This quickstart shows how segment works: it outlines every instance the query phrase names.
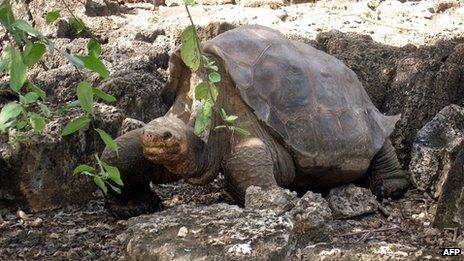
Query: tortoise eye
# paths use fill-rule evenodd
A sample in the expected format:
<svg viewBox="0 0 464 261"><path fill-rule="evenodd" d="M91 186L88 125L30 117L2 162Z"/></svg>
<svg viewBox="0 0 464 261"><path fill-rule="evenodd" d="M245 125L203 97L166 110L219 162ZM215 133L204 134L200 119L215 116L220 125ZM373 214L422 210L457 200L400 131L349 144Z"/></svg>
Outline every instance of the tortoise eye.
<svg viewBox="0 0 464 261"><path fill-rule="evenodd" d="M162 136L163 139L166 140L172 137L172 133L168 131L167 131L163 133Z"/></svg>

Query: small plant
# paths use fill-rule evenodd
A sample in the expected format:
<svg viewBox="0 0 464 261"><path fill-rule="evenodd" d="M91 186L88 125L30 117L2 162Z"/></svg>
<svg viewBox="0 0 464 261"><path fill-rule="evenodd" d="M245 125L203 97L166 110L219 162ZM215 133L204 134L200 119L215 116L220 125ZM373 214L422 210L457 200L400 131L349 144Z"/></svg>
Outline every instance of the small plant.
<svg viewBox="0 0 464 261"><path fill-rule="evenodd" d="M15 18L9 0L4 0L0 5L0 24L6 29L9 45L3 50L0 60L0 73L4 72L10 77L9 84L10 89L19 97L17 101L10 102L4 106L0 112L0 132L6 132L11 128L23 131L30 129L40 133L45 129L46 122L53 116L46 104L46 93L38 86L28 79L27 74L28 69L36 65L47 51L52 54L56 51L62 54L77 70L86 69L94 72L104 79L109 78L109 72L99 57L102 51L100 43L93 36L87 43L87 55L74 55L57 49L51 40L43 36L41 32L26 21ZM92 129L97 133L106 146L117 153L118 147L116 143L108 133L101 129L97 129L93 126L92 119L94 115L94 99L98 98L106 102L112 102L116 101L115 97L92 85L86 81L82 81L76 86L77 100L73 104L82 108L85 114L70 121L62 130L62 136L67 136L91 125ZM108 190L107 185L119 194L121 190L113 185L110 181L119 186L123 186L119 171L116 167L110 165L100 159L95 152L95 168L88 165L82 164L75 168L73 174L92 176L96 185L106 194ZM78 33L87 30L83 20L76 17L65 1L61 0L72 17L66 21L75 28ZM60 16L60 10L54 10L47 13L44 18L47 24L53 24ZM20 133L15 136L23 137Z"/></svg>
<svg viewBox="0 0 464 261"><path fill-rule="evenodd" d="M232 134L237 133L246 136L250 134L247 130L233 125L238 118L236 115L228 115L222 107L218 112L226 125L212 126L212 119L213 109L218 96L218 87L215 85L221 81L221 75L218 67L213 60L209 58L203 53L201 44L199 40L195 25L189 10L188 6L193 4L194 0L184 0L184 5L191 24L182 31L181 38L181 57L183 61L194 73L198 71L206 72L207 77L195 87L195 99L201 102L200 103L197 108L195 125L194 128L194 133L199 136L201 135L213 127L216 129L226 128L232 132Z"/></svg>

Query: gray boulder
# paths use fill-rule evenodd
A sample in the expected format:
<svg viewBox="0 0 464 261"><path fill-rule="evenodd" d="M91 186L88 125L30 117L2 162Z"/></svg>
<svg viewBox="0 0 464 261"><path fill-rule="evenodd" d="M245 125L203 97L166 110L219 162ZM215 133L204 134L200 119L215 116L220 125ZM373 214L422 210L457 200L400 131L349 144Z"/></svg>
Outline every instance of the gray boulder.
<svg viewBox="0 0 464 261"><path fill-rule="evenodd" d="M417 133L416 139L413 145L411 162L409 167L412 175L412 180L419 189L426 191L434 198L438 198L442 193L443 189L443 185L449 174L453 163L457 154L464 146L464 108L456 105L451 105L444 108L429 122Z"/></svg>
<svg viewBox="0 0 464 261"><path fill-rule="evenodd" d="M276 186L266 189L256 186L251 186L247 188L245 198L245 207L252 209L268 209L272 210L276 213L280 214L285 212L293 208L297 199L297 194L287 189L284 189Z"/></svg>
<svg viewBox="0 0 464 261"><path fill-rule="evenodd" d="M378 203L375 197L369 189L358 187L352 184L338 187L331 190L329 194L328 201L333 214L334 218L341 219L346 219L355 217L360 216L365 214L374 213L378 208Z"/></svg>
<svg viewBox="0 0 464 261"><path fill-rule="evenodd" d="M121 126L120 135L122 135L130 131L141 128L145 126L145 123L141 121L131 118L127 118L125 119L124 119Z"/></svg>
<svg viewBox="0 0 464 261"><path fill-rule="evenodd" d="M96 190L92 180L84 177L77 177L72 175L73 170L78 164L87 163L93 160L93 151L101 151L104 145L93 131L82 130L75 134L61 138L62 129L69 120L83 114L78 110L73 109L66 116L60 117L48 123L43 134L38 134L31 131L24 133L19 133L13 130L7 135L0 135L0 208L20 205L24 208L33 211L47 210L75 203L87 202ZM95 127L104 129L113 136L117 134L123 118L121 111L112 106L99 105L95 106L95 119L93 123Z"/></svg>
<svg viewBox="0 0 464 261"><path fill-rule="evenodd" d="M332 232L331 222L333 219L331 210L327 201L319 194L308 191L302 198L297 201L294 208L289 212L294 224L293 234L299 243L306 243L310 242L314 243L324 241L329 239Z"/></svg>
<svg viewBox="0 0 464 261"><path fill-rule="evenodd" d="M464 228L464 177L463 173L464 159L464 149L461 149L457 154L454 161L451 165L450 169L442 189L442 194L438 202L436 213L434 220L434 226L440 228L448 228L457 227Z"/></svg>
<svg viewBox="0 0 464 261"><path fill-rule="evenodd" d="M244 209L235 206L224 204L216 204L209 206L203 206L181 205L156 214L132 218L128 222L126 256L126 260L281 260L288 259L294 243L291 235L293 224L289 217L276 215L273 211Z"/></svg>

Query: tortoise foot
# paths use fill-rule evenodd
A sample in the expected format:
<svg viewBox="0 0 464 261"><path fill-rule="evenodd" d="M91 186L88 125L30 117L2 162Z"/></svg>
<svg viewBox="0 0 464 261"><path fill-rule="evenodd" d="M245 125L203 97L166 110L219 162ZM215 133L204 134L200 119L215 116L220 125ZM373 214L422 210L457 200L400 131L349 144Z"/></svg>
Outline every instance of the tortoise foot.
<svg viewBox="0 0 464 261"><path fill-rule="evenodd" d="M161 200L155 193L150 193L138 198L125 199L119 198L115 196L108 195L105 202L105 208L111 215L117 219L127 219L136 216L158 212L163 210L163 205Z"/></svg>
<svg viewBox="0 0 464 261"><path fill-rule="evenodd" d="M404 178L400 177L396 178L387 178L380 180L378 184L373 188L371 188L372 192L380 199L385 199L390 198L396 200L402 197L407 191L410 185L409 179L405 178L410 175L405 174Z"/></svg>

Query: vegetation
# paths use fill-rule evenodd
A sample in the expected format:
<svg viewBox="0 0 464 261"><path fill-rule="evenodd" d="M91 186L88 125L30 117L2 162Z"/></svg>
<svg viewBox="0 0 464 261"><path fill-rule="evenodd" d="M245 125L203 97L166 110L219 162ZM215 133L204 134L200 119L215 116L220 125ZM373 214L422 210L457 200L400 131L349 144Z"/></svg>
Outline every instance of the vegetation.
<svg viewBox="0 0 464 261"><path fill-rule="evenodd" d="M39 133L43 132L47 121L51 120L52 114L47 105L47 94L27 76L28 70L40 62L47 51L51 54L58 52L62 55L78 70L86 69L96 73L101 77L105 79L109 77L109 72L99 57L102 51L100 43L93 37L87 43L87 55L75 55L56 48L51 40L47 38L37 29L24 20L16 19L9 0L4 0L0 5L0 24L6 29L8 42L8 46L3 50L0 60L0 73L6 73L9 77L9 87L19 97L17 101L10 102L3 107L0 113L0 131L4 133L13 128L19 131L27 131L31 129ZM86 114L70 121L62 130L62 137L67 136L87 127L96 132L109 149L119 151L117 145L110 135L101 129L94 128L92 121L94 114L94 99L98 98L106 102L114 102L116 98L93 86L88 81L82 81L76 85L77 101L72 105L81 107ZM83 164L76 167L73 173L77 175L85 175L93 177L95 184L106 194L108 189L107 185L119 194L121 190L112 183L121 186L123 185L118 169L99 159L97 150L95 153L95 159L94 166ZM87 29L83 21L73 14L66 2L62 0L72 17L66 20L79 33ZM45 20L47 24L53 24L60 16L60 9L46 13Z"/></svg>
<svg viewBox="0 0 464 261"><path fill-rule="evenodd" d="M46 124L53 116L47 104L47 97L46 92L28 78L28 70L43 61L44 54L58 52L64 57L78 70L90 70L105 79L109 77L109 72L100 58L102 51L101 44L87 29L83 20L77 17L69 7L65 0L60 0L72 16L64 20L79 33L86 31L91 37L87 43L87 55L76 55L57 49L51 40L46 37L36 28L24 20L16 19L9 0L4 0L0 5L0 24L6 29L8 45L2 52L0 60L0 73L6 73L9 77L9 87L20 98L5 105L0 111L0 132L7 133L11 128L24 132L32 129L40 134L45 128ZM198 107L194 129L196 135L201 135L212 128L212 117L214 106L218 96L218 89L216 85L221 79L218 66L202 52L202 48L188 6L193 4L193 0L184 0L186 10L192 24L181 33L181 57L185 64L194 72L201 71L206 72L207 77L195 87L195 97L200 103ZM109 134L102 129L95 128L93 124L95 98L110 103L116 101L115 97L83 80L76 85L77 100L69 105L73 107L78 106L84 111L84 115L75 118L66 124L62 131L62 137L71 135L82 129L89 129L97 134L106 146L117 153L118 145ZM101 160L95 150L95 160L92 165L82 164L77 166L73 171L73 175L83 175L92 177L96 185L106 194L109 186L114 192L121 193L120 188L123 184L118 169ZM234 133L249 135L248 131L233 125L238 117L234 115L228 115L222 107L218 112L226 125L214 126L215 129L225 128ZM61 15L61 10L54 10L47 13L44 18L47 24L52 25Z"/></svg>
<svg viewBox="0 0 464 261"><path fill-rule="evenodd" d="M181 57L184 63L194 72L203 71L201 72L206 72L207 77L195 87L195 99L201 102L200 103L197 108L196 120L195 122L194 131L196 135L201 135L212 127L212 115L214 106L218 96L218 90L216 84L221 81L221 76L218 67L213 60L206 56L202 51L201 43L199 40L197 32L191 15L188 6L193 4L194 0L184 0L185 8L191 23L191 25L185 28L181 35ZM249 135L248 131L242 128L233 125L238 118L236 115L228 115L225 110L221 108L218 112L221 116L225 124L225 125L214 126L215 129L225 128L231 131L232 134L237 133L244 135Z"/></svg>

